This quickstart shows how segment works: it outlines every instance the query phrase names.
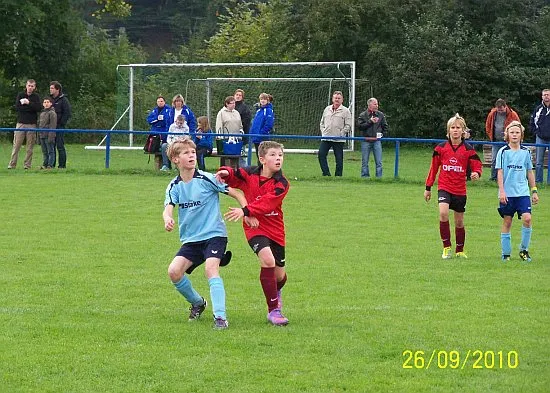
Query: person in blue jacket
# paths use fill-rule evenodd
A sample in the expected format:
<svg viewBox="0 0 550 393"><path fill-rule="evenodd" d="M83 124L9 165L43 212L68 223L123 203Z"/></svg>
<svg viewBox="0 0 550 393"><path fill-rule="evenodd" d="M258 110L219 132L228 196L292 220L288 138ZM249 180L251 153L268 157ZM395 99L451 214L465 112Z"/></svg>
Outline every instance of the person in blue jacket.
<svg viewBox="0 0 550 393"><path fill-rule="evenodd" d="M196 145L196 150L198 165L199 169L205 171L205 157L211 154L213 149L213 145L214 135L211 129L208 118L207 116L201 116L197 118L198 126L193 136L193 139Z"/></svg>
<svg viewBox="0 0 550 393"><path fill-rule="evenodd" d="M151 111L147 117L147 122L151 125L150 134L159 134L161 137L161 145L167 142L167 133L171 124L173 123L172 114L172 109L168 104L167 106L163 96L157 96L157 106ZM171 164L165 149L162 153L162 166L163 170L171 169Z"/></svg>
<svg viewBox="0 0 550 393"><path fill-rule="evenodd" d="M259 96L260 107L257 110L250 129L250 134L260 134L251 136L252 143L255 145L256 154L259 163L258 150L259 144L263 141L268 140L270 135L273 131L274 122L275 118L272 104L273 98L270 94L262 93Z"/></svg>

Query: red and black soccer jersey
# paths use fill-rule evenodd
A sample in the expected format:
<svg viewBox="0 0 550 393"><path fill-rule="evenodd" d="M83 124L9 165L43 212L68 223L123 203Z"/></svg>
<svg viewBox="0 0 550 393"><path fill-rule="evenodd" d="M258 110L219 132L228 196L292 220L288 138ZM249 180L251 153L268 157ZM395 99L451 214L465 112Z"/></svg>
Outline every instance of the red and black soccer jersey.
<svg viewBox="0 0 550 393"><path fill-rule="evenodd" d="M250 216L256 217L259 222L259 228L250 228L243 222L243 226L246 238L249 240L255 236L265 236L279 244L285 247L285 231L282 208L282 203L289 189L289 181L283 176L282 171L276 172L272 178L267 178L260 176L260 167L251 167L241 168L234 170L230 167L221 167L229 172L229 176L224 179L230 187L237 188L243 191L248 203L247 209Z"/></svg>
<svg viewBox="0 0 550 393"><path fill-rule="evenodd" d="M438 181L438 190L443 190L455 195L466 195L466 180L468 175L473 172L477 172L480 176L482 172L482 164L479 157L472 146L468 143L462 142L457 146L453 146L450 141L446 141L437 145L434 149L430 170L426 179L426 189L430 190L436 179L438 171L441 170Z"/></svg>

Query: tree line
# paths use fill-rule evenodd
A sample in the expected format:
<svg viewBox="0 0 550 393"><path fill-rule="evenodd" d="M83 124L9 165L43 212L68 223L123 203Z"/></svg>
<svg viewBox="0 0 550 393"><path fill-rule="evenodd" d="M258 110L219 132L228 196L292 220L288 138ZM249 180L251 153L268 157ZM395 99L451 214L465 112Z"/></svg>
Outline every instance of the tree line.
<svg viewBox="0 0 550 393"><path fill-rule="evenodd" d="M503 98L517 111L526 126L532 108L540 101L540 90L550 87L550 0L445 0L344 0L337 2L326 0L274 0L270 1L212 0L164 0L159 2L110 0L38 0L31 2L4 0L0 6L1 23L0 60L0 127L12 127L14 123L13 100L27 78L36 79L41 95L46 94L50 80L60 80L75 110L70 128L110 128L115 120L117 93L116 64L148 62L270 62L293 61L357 61L357 78L369 80L392 129L392 136L415 137L442 137L446 120L457 112L464 116L475 138L483 138L485 117L497 98Z"/></svg>

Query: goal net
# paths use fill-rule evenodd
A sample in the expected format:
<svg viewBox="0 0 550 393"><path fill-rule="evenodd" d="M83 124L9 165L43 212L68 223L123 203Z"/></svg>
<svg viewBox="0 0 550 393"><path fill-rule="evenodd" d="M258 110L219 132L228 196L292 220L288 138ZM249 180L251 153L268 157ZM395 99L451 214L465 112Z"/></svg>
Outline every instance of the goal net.
<svg viewBox="0 0 550 393"><path fill-rule="evenodd" d="M276 139L291 150L312 151L318 148L320 140L313 138L320 136L319 125L323 109L331 103L332 92L339 90L344 94L344 105L350 109L354 120L356 109L361 111L372 94L372 88L369 81L355 79L355 62L296 62L292 63L238 63L160 64L131 64L118 66L118 86L117 121L113 130L146 131L150 129L146 121L147 114L156 106L156 98L160 95L164 96L169 105L176 94L182 94L196 117L207 116L213 129L217 113L223 106L224 99L239 89L245 90L245 101L250 108L253 115L256 111L254 106L258 101L258 96L264 92L272 95L275 120L273 134L283 136ZM126 144L139 148L146 136L130 134L130 138L120 135L112 137L116 144ZM349 141L348 148L353 149L353 141ZM350 137L354 135L354 121Z"/></svg>

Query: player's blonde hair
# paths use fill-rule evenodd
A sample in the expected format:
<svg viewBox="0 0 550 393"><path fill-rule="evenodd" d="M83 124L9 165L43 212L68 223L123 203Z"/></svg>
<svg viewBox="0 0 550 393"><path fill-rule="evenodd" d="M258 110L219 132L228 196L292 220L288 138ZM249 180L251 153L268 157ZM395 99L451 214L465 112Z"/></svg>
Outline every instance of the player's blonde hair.
<svg viewBox="0 0 550 393"><path fill-rule="evenodd" d="M168 146L167 153L168 157L172 162L173 158L179 155L181 151L188 147L189 147L196 150L196 144L188 137L182 137L175 140Z"/></svg>
<svg viewBox="0 0 550 393"><path fill-rule="evenodd" d="M457 113L447 121L447 131L446 135L448 139L449 138L451 126L457 123L462 127L463 131L462 138L464 138L464 134L467 130L467 126L465 121L463 117L462 117Z"/></svg>
<svg viewBox="0 0 550 393"><path fill-rule="evenodd" d="M506 127L504 133L504 141L509 142L509 135L508 133L510 128L517 127L520 129L521 133L521 142L523 142L525 129L521 123L520 121L514 121L510 122Z"/></svg>
<svg viewBox="0 0 550 393"><path fill-rule="evenodd" d="M258 156L261 157L265 157L269 149L273 148L275 149L279 149L284 152L284 146L281 144L277 142L273 141L264 141L259 144L258 149Z"/></svg>

